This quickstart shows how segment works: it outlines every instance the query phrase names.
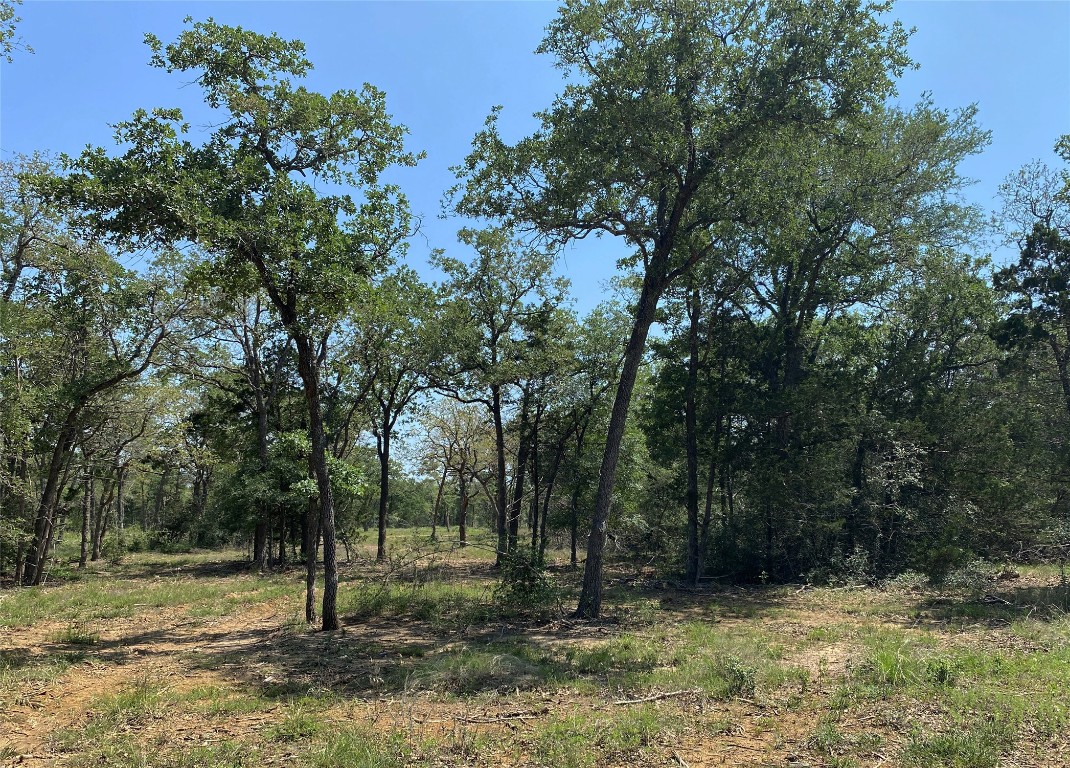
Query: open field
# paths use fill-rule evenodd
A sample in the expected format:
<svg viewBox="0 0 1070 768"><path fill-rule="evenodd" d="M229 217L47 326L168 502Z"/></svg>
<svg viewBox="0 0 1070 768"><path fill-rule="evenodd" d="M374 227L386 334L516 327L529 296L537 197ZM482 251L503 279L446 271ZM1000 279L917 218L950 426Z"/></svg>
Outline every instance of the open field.
<svg viewBox="0 0 1070 768"><path fill-rule="evenodd" d="M299 570L258 578L236 561L240 554L132 555L121 565L103 565L79 579L43 589L0 592L0 764L177 768L208 766L627 766L884 766L980 768L1070 765L1070 613L1055 569L1026 569L985 589L937 591L907 583L885 589L772 587L685 592L629 570L611 574L610 618L598 623L570 621L565 611L524 617L496 598L489 552L477 547L429 554L426 543L399 533L392 567L378 567L363 559L344 566L339 602L345 630L331 635L308 630L300 619L304 588ZM553 572L569 608L577 575L560 566Z"/></svg>

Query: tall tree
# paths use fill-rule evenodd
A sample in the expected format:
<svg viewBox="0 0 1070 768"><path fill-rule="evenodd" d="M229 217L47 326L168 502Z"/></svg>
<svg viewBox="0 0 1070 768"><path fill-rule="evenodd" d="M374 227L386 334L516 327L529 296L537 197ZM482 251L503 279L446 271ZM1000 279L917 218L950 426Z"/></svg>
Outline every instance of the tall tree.
<svg viewBox="0 0 1070 768"><path fill-rule="evenodd" d="M625 264L637 269L641 283L603 455L578 615L597 617L601 610L603 553L617 467L633 388L660 297L674 281L717 250L717 227L739 215L737 203L755 180L747 177L754 152L771 133L787 125L832 133L847 119L882 103L893 90L892 80L910 63L904 51L906 34L899 24L886 25L879 16L889 5L848 0L776 0L768 3L649 0L568 0L538 50L553 55L571 82L550 108L539 115L542 129L511 147L500 138L493 114L460 172L464 179L456 197L456 209L464 214L504 219L510 225L530 228L559 243L600 232L621 237L635 253Z"/></svg>
<svg viewBox="0 0 1070 768"><path fill-rule="evenodd" d="M101 149L88 149L75 163L66 190L99 212L95 224L120 234L197 242L216 258L211 273L220 280L251 265L294 344L306 402L310 471L315 479L317 503L310 505L306 618L314 622L316 530L322 530L324 573L322 624L324 630L337 629L334 513L323 412L321 374L334 334L345 317L356 292L400 250L412 227L406 202L395 187L379 183L381 173L392 165L413 165L418 158L403 149L404 128L391 122L382 92L367 84L360 92L341 90L325 96L294 82L312 70L302 44L208 21L195 23L167 47L151 34L145 39L153 52L152 65L168 72L195 72L208 106L219 113L217 127L198 145L184 138L189 130L178 109L140 111L117 128L116 139L127 148L120 157L110 157ZM323 184L349 184L357 194L321 194Z"/></svg>

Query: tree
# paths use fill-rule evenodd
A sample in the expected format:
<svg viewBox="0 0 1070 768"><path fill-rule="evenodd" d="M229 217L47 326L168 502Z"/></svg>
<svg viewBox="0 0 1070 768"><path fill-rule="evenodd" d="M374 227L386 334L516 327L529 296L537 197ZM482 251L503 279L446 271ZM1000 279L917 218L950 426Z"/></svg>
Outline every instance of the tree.
<svg viewBox="0 0 1070 768"><path fill-rule="evenodd" d="M458 509L457 513L458 541L461 546L467 546L468 510L472 498L490 485L494 472L493 458L496 454L494 437L487 429L479 404L462 404L451 398L442 398L422 411L420 419L425 434L421 448L422 465L437 476L437 490L433 513L433 526L437 525L446 483L451 475L457 484Z"/></svg>
<svg viewBox="0 0 1070 768"><path fill-rule="evenodd" d="M441 377L438 386L462 402L484 404L493 420L496 451L496 487L494 499L497 517L498 561L510 551L510 523L505 426L512 388L524 371L526 327L545 305L553 306L560 302L564 285L550 277L552 261L548 254L512 238L507 230L493 229L480 231L465 229L459 233L460 240L475 249L476 255L471 264L439 255L438 264L450 276L443 290L451 301L445 321L450 327L453 377ZM511 541L515 548L515 532Z"/></svg>
<svg viewBox="0 0 1070 768"><path fill-rule="evenodd" d="M637 270L641 283L603 455L578 615L597 617L601 611L602 561L615 478L632 392L658 302L668 287L695 265L717 252L719 227L739 216L739 199L747 197L754 154L771 132L787 127L837 133L848 119L882 103L893 90L892 79L910 63L904 51L906 34L899 24L885 25L878 16L889 6L852 0L778 0L771 3L568 0L538 50L553 55L571 82L551 107L540 115L541 130L510 147L499 137L493 114L462 168L455 203L459 213L501 219L511 226L530 228L558 244L600 232L620 237L635 254L623 261Z"/></svg>
<svg viewBox="0 0 1070 768"><path fill-rule="evenodd" d="M430 386L430 373L439 351L435 336L437 332L434 295L411 269L402 268L389 275L369 292L359 311L362 319L358 338L352 341L355 356L362 361L368 379L368 390L375 407L372 428L380 463L378 520L377 561L382 562L387 558L386 537L387 513L389 508L391 445L397 421L418 395Z"/></svg>
<svg viewBox="0 0 1070 768"><path fill-rule="evenodd" d="M22 19L16 15L16 7L21 4L22 0L0 0L0 55L10 63L14 60L12 54L17 50L24 50L32 54L33 49L24 43L21 38L16 36L16 26Z"/></svg>
<svg viewBox="0 0 1070 768"><path fill-rule="evenodd" d="M198 243L214 257L211 278L224 281L251 266L296 348L298 370L305 396L310 444L309 469L315 480L317 504L310 505L306 618L313 622L317 531L322 531L324 572L322 629L337 629L334 511L323 414L321 373L334 335L345 318L356 293L401 250L412 228L406 202L397 188L379 183L381 173L392 165L413 165L418 158L403 149L404 128L390 121L383 93L371 86L321 95L293 82L311 71L302 44L208 21L195 23L167 47L152 34L145 38L153 53L151 64L168 72L195 72L208 106L220 113L218 126L198 146L184 137L190 131L178 109L140 111L116 128L116 138L127 150L113 159L101 149L89 149L76 160L65 191L97 212L94 224L117 234ZM359 196L319 193L323 184L349 184Z"/></svg>
<svg viewBox="0 0 1070 768"><path fill-rule="evenodd" d="M1055 506L1066 505L1070 464L1067 460L1067 427L1070 423L1070 166L1055 171L1040 163L1032 163L1008 179L1000 189L1004 204L1003 219L1008 235L1018 243L1020 250L1018 261L996 272L994 276L995 287L1009 302L1009 313L995 330L995 336L1004 347L1015 348L1028 358L1022 363L1041 374L1038 379L1056 382L1063 412L1061 419L1049 418L1050 441L1058 465L1055 493ZM1057 153L1070 164L1070 138L1063 136L1056 146Z"/></svg>

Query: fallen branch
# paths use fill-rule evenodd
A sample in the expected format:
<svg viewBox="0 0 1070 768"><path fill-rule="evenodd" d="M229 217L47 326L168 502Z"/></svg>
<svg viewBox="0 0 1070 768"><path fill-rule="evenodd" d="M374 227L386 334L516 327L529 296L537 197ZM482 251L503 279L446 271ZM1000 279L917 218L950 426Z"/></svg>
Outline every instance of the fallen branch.
<svg viewBox="0 0 1070 768"><path fill-rule="evenodd" d="M616 705L626 705L651 702L685 695L702 693L701 689L686 689L656 694L641 698L633 699L620 700L613 702Z"/></svg>
<svg viewBox="0 0 1070 768"><path fill-rule="evenodd" d="M459 722L474 723L489 723L506 722L516 720L527 720L536 719L549 713L549 707L541 708L543 709L511 713L495 716L471 717L473 716L462 716L454 718Z"/></svg>

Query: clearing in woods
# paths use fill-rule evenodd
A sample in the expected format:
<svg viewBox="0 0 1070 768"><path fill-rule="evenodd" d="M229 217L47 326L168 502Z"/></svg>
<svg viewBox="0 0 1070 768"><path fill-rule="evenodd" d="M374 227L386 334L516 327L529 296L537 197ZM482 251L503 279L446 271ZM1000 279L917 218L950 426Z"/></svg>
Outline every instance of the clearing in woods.
<svg viewBox="0 0 1070 768"><path fill-rule="evenodd" d="M774 587L688 591L653 581L641 572L618 572L612 577L610 620L574 622L560 612L525 617L494 594L495 576L484 549L427 551L428 544L398 534L392 566L376 567L363 557L344 567L340 592L343 632L311 632L300 619L303 575L296 570L260 578L248 572L237 554L137 555L54 587L0 592L0 765L117 766L192 768L223 766L635 766L946 766L954 768L1069 766L1070 621L1066 587L1054 569L1024 569L1004 580L936 591L905 580L881 589ZM554 572L568 608L576 576L561 567Z"/></svg>

